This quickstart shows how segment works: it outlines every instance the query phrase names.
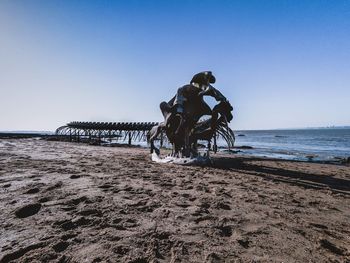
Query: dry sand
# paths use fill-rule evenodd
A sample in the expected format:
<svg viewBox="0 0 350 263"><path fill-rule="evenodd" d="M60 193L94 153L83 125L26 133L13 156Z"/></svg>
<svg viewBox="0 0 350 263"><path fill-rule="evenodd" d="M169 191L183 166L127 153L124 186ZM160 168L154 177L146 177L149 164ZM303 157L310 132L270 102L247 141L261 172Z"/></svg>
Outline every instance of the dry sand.
<svg viewBox="0 0 350 263"><path fill-rule="evenodd" d="M0 141L0 262L115 262L350 262L350 167L346 166L296 162L236 156L213 155L214 167L190 167L152 163L147 149L88 146L83 144L56 142L34 139L8 139Z"/></svg>

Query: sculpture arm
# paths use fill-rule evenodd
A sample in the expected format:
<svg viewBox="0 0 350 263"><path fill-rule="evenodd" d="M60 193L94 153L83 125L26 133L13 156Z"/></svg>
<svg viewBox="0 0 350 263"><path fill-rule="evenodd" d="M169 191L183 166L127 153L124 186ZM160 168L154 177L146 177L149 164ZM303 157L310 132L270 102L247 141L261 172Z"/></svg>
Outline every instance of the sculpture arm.
<svg viewBox="0 0 350 263"><path fill-rule="evenodd" d="M225 96L219 91L212 86L210 84L207 89L199 93L199 95L205 96L208 95L206 96L211 96L215 98L217 102L218 101L225 101L227 100Z"/></svg>
<svg viewBox="0 0 350 263"><path fill-rule="evenodd" d="M175 105L174 104L175 98L176 100L176 96L175 96L167 103L171 106Z"/></svg>

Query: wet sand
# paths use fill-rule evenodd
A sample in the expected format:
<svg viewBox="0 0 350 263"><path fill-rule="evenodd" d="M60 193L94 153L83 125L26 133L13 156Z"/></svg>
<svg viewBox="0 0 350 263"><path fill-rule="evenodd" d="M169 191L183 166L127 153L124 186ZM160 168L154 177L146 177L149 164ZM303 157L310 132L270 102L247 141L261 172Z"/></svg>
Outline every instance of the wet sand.
<svg viewBox="0 0 350 263"><path fill-rule="evenodd" d="M76 143L56 142L34 139L2 139L0 145L0 262L202 262L350 262L350 166L287 161L229 155L213 155L213 167L192 167L152 163L147 149L91 146Z"/></svg>

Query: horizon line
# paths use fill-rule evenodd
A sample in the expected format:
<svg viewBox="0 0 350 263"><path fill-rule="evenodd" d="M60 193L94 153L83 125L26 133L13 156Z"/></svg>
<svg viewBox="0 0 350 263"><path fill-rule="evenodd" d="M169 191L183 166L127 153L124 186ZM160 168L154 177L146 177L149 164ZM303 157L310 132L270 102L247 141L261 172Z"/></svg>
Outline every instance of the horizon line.
<svg viewBox="0 0 350 263"><path fill-rule="evenodd" d="M234 131L263 131L282 130L294 130L313 129L350 129L350 125L336 125L338 126L333 125L331 126L309 127L298 127L280 128L260 129L234 129ZM56 131L48 130L0 130L0 133L53 133Z"/></svg>

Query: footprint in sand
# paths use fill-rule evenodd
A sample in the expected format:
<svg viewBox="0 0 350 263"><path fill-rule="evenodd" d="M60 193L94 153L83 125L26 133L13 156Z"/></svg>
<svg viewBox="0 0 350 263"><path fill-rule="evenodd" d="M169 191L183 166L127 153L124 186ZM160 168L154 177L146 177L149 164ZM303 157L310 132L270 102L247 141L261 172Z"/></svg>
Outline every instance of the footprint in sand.
<svg viewBox="0 0 350 263"><path fill-rule="evenodd" d="M220 231L219 234L223 237L228 237L232 236L232 227L230 226L217 226L219 227L215 227Z"/></svg>
<svg viewBox="0 0 350 263"><path fill-rule="evenodd" d="M102 217L103 214L102 211L101 211L97 209L87 209L83 210L77 213L80 215L85 216L93 216Z"/></svg>
<svg viewBox="0 0 350 263"><path fill-rule="evenodd" d="M130 248L129 248L125 246L120 245L118 246L117 246L113 248L113 252L120 255L124 255L130 251Z"/></svg>
<svg viewBox="0 0 350 263"><path fill-rule="evenodd" d="M221 262L221 257L222 257L221 255L214 252L212 252L208 254L205 258L205 262Z"/></svg>
<svg viewBox="0 0 350 263"><path fill-rule="evenodd" d="M344 255L346 253L346 249L342 247L338 246L335 244L326 239L320 239L319 243L321 244L319 245L325 249L326 249L335 254L340 255Z"/></svg>
<svg viewBox="0 0 350 263"><path fill-rule="evenodd" d="M41 190L37 187L30 189L25 192L25 194L34 194L39 192Z"/></svg>
<svg viewBox="0 0 350 263"><path fill-rule="evenodd" d="M133 228L138 226L138 224L137 220L130 218L126 220L125 221L122 225L124 226L122 227L129 228Z"/></svg>
<svg viewBox="0 0 350 263"><path fill-rule="evenodd" d="M246 238L244 239L238 239L237 242L243 247L247 249L248 248L249 248L250 241Z"/></svg>
<svg viewBox="0 0 350 263"><path fill-rule="evenodd" d="M210 208L210 202L205 200L202 200L202 201L200 205L201 208L208 209Z"/></svg>
<svg viewBox="0 0 350 263"><path fill-rule="evenodd" d="M55 184L51 186L47 187L46 191L50 191L55 189L60 188L63 186L63 182L61 181L60 181Z"/></svg>
<svg viewBox="0 0 350 263"><path fill-rule="evenodd" d="M69 243L65 241L61 241L56 244L51 247L53 248L55 252L59 253L60 252L64 252L62 251L66 250L69 245Z"/></svg>
<svg viewBox="0 0 350 263"><path fill-rule="evenodd" d="M40 203L43 203L48 202L52 200L52 197L50 196L46 196L41 198L37 201Z"/></svg>
<svg viewBox="0 0 350 263"><path fill-rule="evenodd" d="M219 202L216 204L216 208L226 210L231 210L231 209L230 205L224 202Z"/></svg>
<svg viewBox="0 0 350 263"><path fill-rule="evenodd" d="M215 221L219 218L209 215L203 215L205 216L200 216L194 219L194 222L197 224L201 223L199 222L211 221ZM194 214L194 216L198 216L198 214Z"/></svg>
<svg viewBox="0 0 350 263"><path fill-rule="evenodd" d="M90 200L85 196L82 196L77 198L69 200L66 202L62 204L66 206L63 206L61 210L68 211L76 210L78 205L81 203L89 203Z"/></svg>
<svg viewBox="0 0 350 263"><path fill-rule="evenodd" d="M71 220L63 220L61 221L57 221L52 224L55 228L57 226L61 228L65 231L71 230L77 227L76 226Z"/></svg>
<svg viewBox="0 0 350 263"><path fill-rule="evenodd" d="M85 226L90 224L91 222L91 220L84 217L77 217L71 220L63 220L54 222L53 225L55 227L59 227L65 231L68 231L77 228L81 226Z"/></svg>
<svg viewBox="0 0 350 263"><path fill-rule="evenodd" d="M78 233L67 233L69 234L65 234L61 236L61 240L65 241L76 237L78 236Z"/></svg>
<svg viewBox="0 0 350 263"><path fill-rule="evenodd" d="M113 189L109 189L113 187L111 184L104 184L97 187L103 190L102 191L106 192L111 190Z"/></svg>

